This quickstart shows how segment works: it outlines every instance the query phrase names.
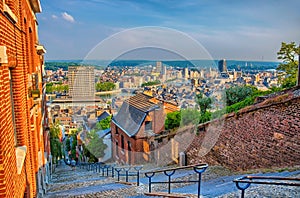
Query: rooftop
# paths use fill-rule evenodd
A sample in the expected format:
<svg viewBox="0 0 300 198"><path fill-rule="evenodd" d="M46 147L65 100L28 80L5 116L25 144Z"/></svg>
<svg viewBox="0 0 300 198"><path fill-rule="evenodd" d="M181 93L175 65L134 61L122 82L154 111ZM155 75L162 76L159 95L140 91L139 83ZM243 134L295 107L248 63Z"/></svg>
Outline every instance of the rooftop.
<svg viewBox="0 0 300 198"><path fill-rule="evenodd" d="M117 115L112 118L113 123L114 123L119 127L130 137L131 137L137 134L144 120L147 115L147 113L155 109L159 108L159 106L154 103L150 102L151 96L148 96L144 94L140 93L124 101Z"/></svg>

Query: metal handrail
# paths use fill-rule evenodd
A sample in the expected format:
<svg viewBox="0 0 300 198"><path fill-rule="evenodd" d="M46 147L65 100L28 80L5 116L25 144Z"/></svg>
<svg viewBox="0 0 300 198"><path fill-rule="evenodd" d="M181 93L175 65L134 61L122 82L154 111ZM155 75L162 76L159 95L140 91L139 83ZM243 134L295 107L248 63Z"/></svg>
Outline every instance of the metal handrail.
<svg viewBox="0 0 300 198"><path fill-rule="evenodd" d="M198 198L200 197L201 183L201 174L207 169L208 165L209 164L198 164L194 165L184 166L181 167L164 169L149 171L148 171L144 173L147 178L148 178L149 184L149 193L151 193L151 188L152 184L168 184L168 194L172 193L171 192L171 184L174 183L198 183ZM189 169L192 168L198 175L198 180L188 180L176 181L172 181L172 179L171 177L175 174L176 170ZM154 182L152 181L152 177L154 177L156 173L164 173L164 175L168 177L168 181L158 181Z"/></svg>
<svg viewBox="0 0 300 198"><path fill-rule="evenodd" d="M115 167L115 171L117 172L117 180L120 181L120 176L125 176L125 181L128 182L128 179L131 175L131 177L135 177L137 178L136 181L138 187L140 183L140 172L143 167L144 166L125 166L123 167ZM133 170L133 169L135 170L130 172L130 170ZM122 171L126 173L121 173Z"/></svg>
<svg viewBox="0 0 300 198"><path fill-rule="evenodd" d="M110 165L103 163L98 163L100 162L94 163L82 162L79 164L79 168L81 169L85 169L89 171L94 171L102 174L103 178L105 176L109 177L109 173L111 173L111 177L114 177L115 165L116 164L110 164Z"/></svg>
<svg viewBox="0 0 300 198"><path fill-rule="evenodd" d="M274 185L293 186L299 186L300 188L300 178L287 177L283 177L265 176L246 176L233 180L234 183L235 181L236 186L240 191L241 189L241 198L244 198L245 196L245 190L250 187L251 184L255 184ZM267 180L269 181L264 181ZM245 185L240 185L243 184Z"/></svg>

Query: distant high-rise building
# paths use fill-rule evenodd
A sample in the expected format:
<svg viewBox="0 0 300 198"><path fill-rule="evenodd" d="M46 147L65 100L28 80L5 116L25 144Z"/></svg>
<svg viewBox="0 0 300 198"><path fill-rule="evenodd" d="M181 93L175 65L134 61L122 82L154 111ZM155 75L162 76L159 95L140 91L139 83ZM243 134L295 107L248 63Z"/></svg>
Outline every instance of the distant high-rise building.
<svg viewBox="0 0 300 198"><path fill-rule="evenodd" d="M69 96L70 96L74 99L81 99L79 100L86 99L93 99L95 96L95 76L94 67L90 66L69 66L68 68L68 72L69 92Z"/></svg>
<svg viewBox="0 0 300 198"><path fill-rule="evenodd" d="M176 71L176 76L178 79L182 78L182 73L183 72L179 71L177 73Z"/></svg>
<svg viewBox="0 0 300 198"><path fill-rule="evenodd" d="M227 72L227 68L226 61L224 58L222 61L221 59L218 63L218 68L221 73L223 72Z"/></svg>
<svg viewBox="0 0 300 198"><path fill-rule="evenodd" d="M162 65L161 70L161 75L166 75L167 73L167 69L165 65Z"/></svg>
<svg viewBox="0 0 300 198"><path fill-rule="evenodd" d="M185 69L184 67L183 74L184 78L187 78L185 79L189 78L189 71L187 67Z"/></svg>
<svg viewBox="0 0 300 198"><path fill-rule="evenodd" d="M156 64L156 71L157 73L161 73L162 69L162 62L161 61L157 61Z"/></svg>

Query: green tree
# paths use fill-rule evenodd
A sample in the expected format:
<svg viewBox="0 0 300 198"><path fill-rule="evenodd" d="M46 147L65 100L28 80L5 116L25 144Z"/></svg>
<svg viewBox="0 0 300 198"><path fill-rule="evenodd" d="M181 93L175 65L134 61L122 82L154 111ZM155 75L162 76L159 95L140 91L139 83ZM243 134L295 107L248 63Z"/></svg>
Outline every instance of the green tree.
<svg viewBox="0 0 300 198"><path fill-rule="evenodd" d="M110 82L100 82L102 83L97 83L96 86L96 90L99 91L113 91L111 90L115 89L116 85L114 83Z"/></svg>
<svg viewBox="0 0 300 198"><path fill-rule="evenodd" d="M206 109L211 108L212 103L212 99L209 97L204 96L202 93L201 94L197 94L196 96L196 100L195 98L197 104L199 105L201 114L203 114L208 110Z"/></svg>
<svg viewBox="0 0 300 198"><path fill-rule="evenodd" d="M47 83L46 86L46 93L52 93L53 91L53 83Z"/></svg>
<svg viewBox="0 0 300 198"><path fill-rule="evenodd" d="M150 86L157 85L161 83L159 80L154 80L156 81L145 82L147 83L142 83L141 87Z"/></svg>
<svg viewBox="0 0 300 198"><path fill-rule="evenodd" d="M110 128L111 118L111 116L109 116L104 119L100 121L96 124L96 130L104 130Z"/></svg>
<svg viewBox="0 0 300 198"><path fill-rule="evenodd" d="M199 123L204 123L210 121L212 117L212 113L207 111L206 112L202 114L203 113L201 113L199 121Z"/></svg>
<svg viewBox="0 0 300 198"><path fill-rule="evenodd" d="M60 130L59 125L56 121L50 128L50 145L51 153L53 157L53 163L57 163L58 159L61 158L62 158L62 144L59 138L60 134Z"/></svg>
<svg viewBox="0 0 300 198"><path fill-rule="evenodd" d="M277 66L277 70L286 72L284 73L286 74L278 76L283 88L289 88L296 85L298 66L298 62L297 58L298 58L300 52L300 48L296 46L295 42L288 43L282 42L281 45L281 49L277 53L277 57L278 59L284 61Z"/></svg>
<svg viewBox="0 0 300 198"><path fill-rule="evenodd" d="M76 134L72 136L72 140L71 151L71 158L76 159L76 154L77 140L77 135Z"/></svg>
<svg viewBox="0 0 300 198"><path fill-rule="evenodd" d="M183 126L191 125L195 125L199 123L199 119L200 115L199 111L195 109L182 109L181 112L181 120L180 125Z"/></svg>
<svg viewBox="0 0 300 198"><path fill-rule="evenodd" d="M180 126L181 116L181 115L180 111L176 111L174 112L168 113L165 121L165 129L172 129L176 128Z"/></svg>
<svg viewBox="0 0 300 198"><path fill-rule="evenodd" d="M70 140L71 139L67 138L65 144L66 148L65 149L68 153L71 149Z"/></svg>
<svg viewBox="0 0 300 198"><path fill-rule="evenodd" d="M87 135L87 142L86 147L92 155L93 154L96 158L100 158L104 156L104 151L107 147L107 145L103 143L103 138L100 138L98 134L97 134L95 130L91 130Z"/></svg>
<svg viewBox="0 0 300 198"><path fill-rule="evenodd" d="M229 88L225 89L226 97L226 105L229 106L241 101L252 95L257 91L257 88L252 86L248 86L242 85L244 86L233 86Z"/></svg>
<svg viewBox="0 0 300 198"><path fill-rule="evenodd" d="M98 159L88 150L84 144L83 145L83 152L84 156L88 158L88 162L93 162L91 163L98 162Z"/></svg>
<svg viewBox="0 0 300 198"><path fill-rule="evenodd" d="M63 88L64 86L63 90L67 92L69 91L69 85L64 85Z"/></svg>
<svg viewBox="0 0 300 198"><path fill-rule="evenodd" d="M69 91L69 86L65 84L63 84L65 85L61 84L61 82L57 82L59 83L47 83L46 86L46 93L50 93L57 92L61 93Z"/></svg>

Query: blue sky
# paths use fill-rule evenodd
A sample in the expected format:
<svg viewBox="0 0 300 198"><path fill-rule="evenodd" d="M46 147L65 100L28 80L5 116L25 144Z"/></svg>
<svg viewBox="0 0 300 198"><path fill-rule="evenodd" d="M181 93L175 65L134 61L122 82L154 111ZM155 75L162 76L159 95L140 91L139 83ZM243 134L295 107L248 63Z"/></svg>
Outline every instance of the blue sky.
<svg viewBox="0 0 300 198"><path fill-rule="evenodd" d="M38 15L40 43L47 49L46 60L69 59L84 59L95 46L114 35L132 28L140 28L144 26L152 26L172 29L183 33L199 42L208 52L213 59L257 60L272 61L276 60L276 53L280 48L281 42L300 42L300 0L254 0L250 1L236 0L188 0L184 1L174 0L41 0L43 12ZM156 36L149 36L139 39L155 40ZM184 45L186 49L185 53L189 53L188 47ZM113 50L117 45L107 50ZM174 43L178 42L175 37Z"/></svg>

